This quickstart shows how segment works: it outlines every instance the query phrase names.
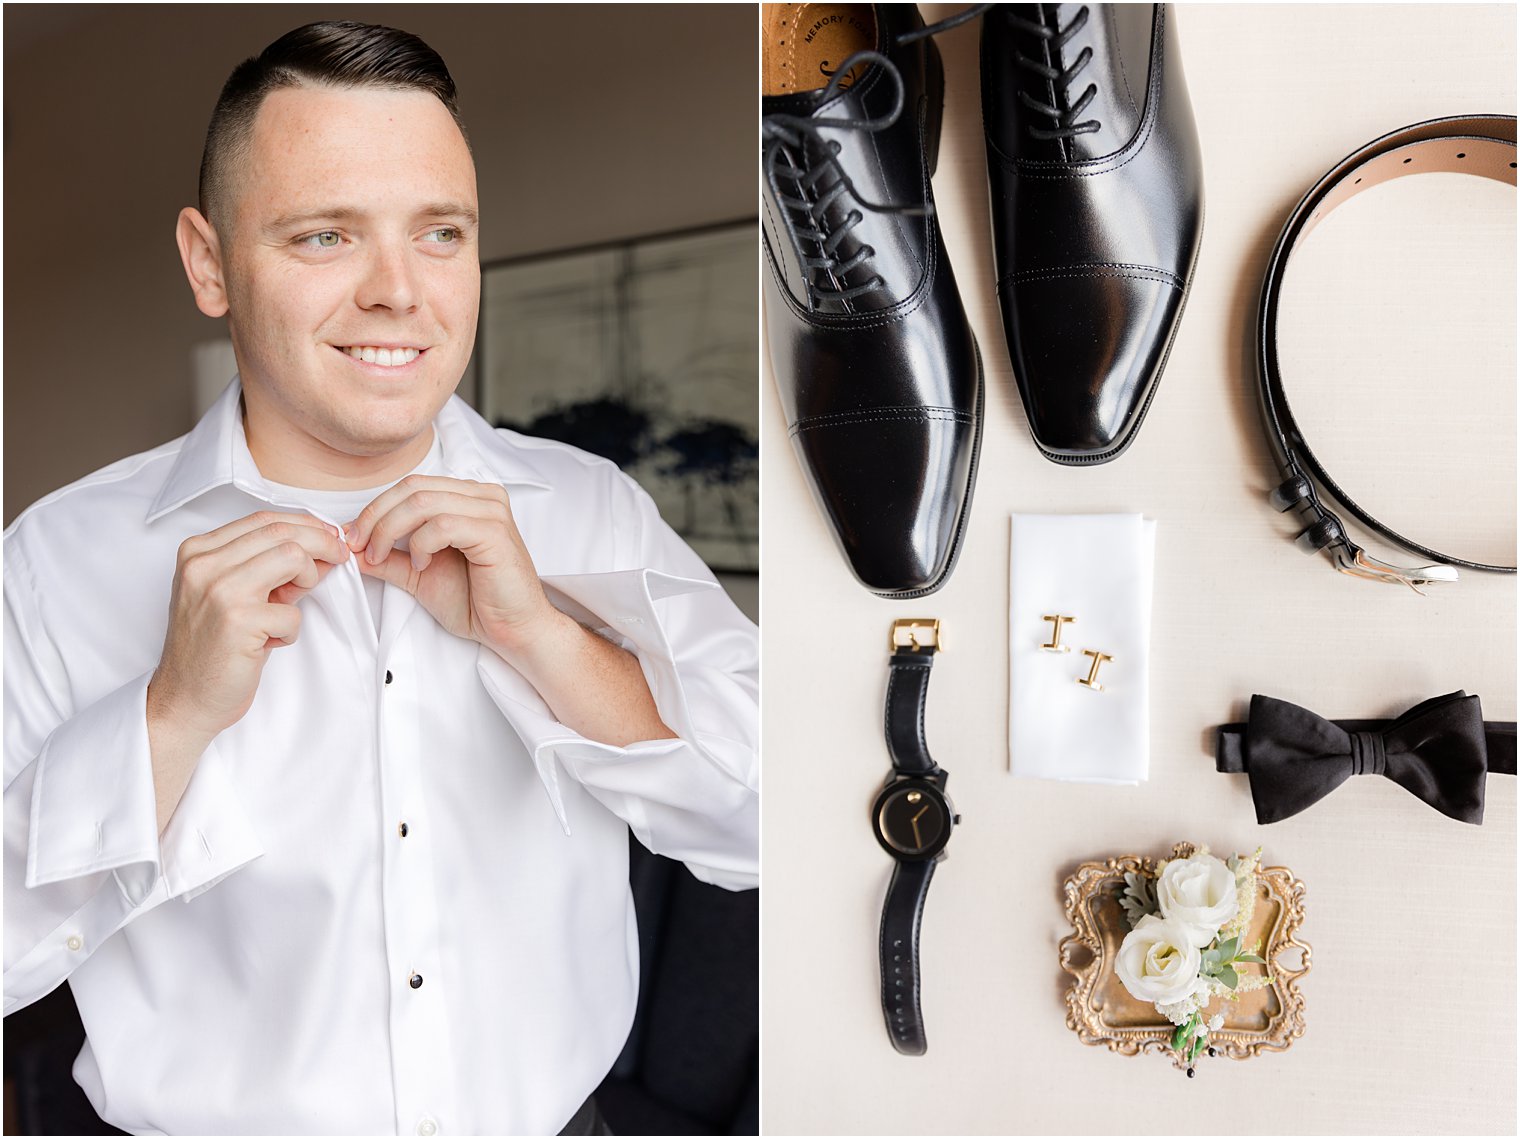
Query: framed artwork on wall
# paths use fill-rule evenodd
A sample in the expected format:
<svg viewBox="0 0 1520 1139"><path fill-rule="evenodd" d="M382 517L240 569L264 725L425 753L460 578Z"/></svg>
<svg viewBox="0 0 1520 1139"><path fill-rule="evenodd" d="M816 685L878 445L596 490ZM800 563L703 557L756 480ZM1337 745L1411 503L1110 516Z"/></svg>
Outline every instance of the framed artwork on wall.
<svg viewBox="0 0 1520 1139"><path fill-rule="evenodd" d="M718 572L758 571L758 314L756 224L746 221L483 265L482 304L476 356L477 410L494 425L573 444L614 461L653 497L666 521Z"/></svg>

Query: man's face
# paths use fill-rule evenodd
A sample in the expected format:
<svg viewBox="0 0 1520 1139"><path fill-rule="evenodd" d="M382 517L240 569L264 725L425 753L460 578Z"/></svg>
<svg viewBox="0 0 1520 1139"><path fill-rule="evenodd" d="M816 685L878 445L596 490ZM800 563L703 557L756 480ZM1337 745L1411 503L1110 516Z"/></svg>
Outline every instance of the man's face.
<svg viewBox="0 0 1520 1139"><path fill-rule="evenodd" d="M274 91L262 104L254 124L250 157L238 163L230 182L231 233L220 233L229 323L243 382L255 455L276 453L340 472L344 456L380 457L399 452L424 432L463 375L473 345L479 304L477 197L473 163L462 135L443 104L428 92L300 87Z"/></svg>

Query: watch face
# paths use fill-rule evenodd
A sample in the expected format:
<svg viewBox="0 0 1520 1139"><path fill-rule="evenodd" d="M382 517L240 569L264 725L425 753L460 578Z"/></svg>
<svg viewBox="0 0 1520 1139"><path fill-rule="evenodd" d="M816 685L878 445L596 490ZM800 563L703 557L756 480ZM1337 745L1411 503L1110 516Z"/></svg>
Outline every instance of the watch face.
<svg viewBox="0 0 1520 1139"><path fill-rule="evenodd" d="M947 843L951 828L951 812L942 792L934 784L918 780L903 780L890 783L878 797L874 807L874 821L878 840L895 857L912 860L928 859L938 854Z"/></svg>

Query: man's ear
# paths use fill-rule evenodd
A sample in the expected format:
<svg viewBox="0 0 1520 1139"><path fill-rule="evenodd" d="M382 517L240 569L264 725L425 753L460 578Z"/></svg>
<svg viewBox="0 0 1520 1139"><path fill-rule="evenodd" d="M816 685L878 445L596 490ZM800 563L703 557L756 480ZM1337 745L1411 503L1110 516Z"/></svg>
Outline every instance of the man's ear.
<svg viewBox="0 0 1520 1139"><path fill-rule="evenodd" d="M219 236L206 218L196 208L186 207L179 214L176 227L176 238L184 268L198 307L207 316L220 317L228 313L228 303L224 275L224 262Z"/></svg>

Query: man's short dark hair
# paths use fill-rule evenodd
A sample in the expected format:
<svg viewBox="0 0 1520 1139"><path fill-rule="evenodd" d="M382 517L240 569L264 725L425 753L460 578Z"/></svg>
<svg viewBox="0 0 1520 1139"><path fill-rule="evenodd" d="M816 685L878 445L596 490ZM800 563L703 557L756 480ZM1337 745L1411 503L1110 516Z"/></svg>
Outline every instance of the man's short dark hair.
<svg viewBox="0 0 1520 1139"><path fill-rule="evenodd" d="M298 86L357 87L423 91L435 95L446 107L463 134L464 129L458 109L455 85L442 58L419 37L393 28L350 21L327 21L309 24L289 32L234 69L222 91L212 115L200 169L199 202L200 212L217 225L217 213L227 206L230 169L248 154L255 118L266 96L274 90Z"/></svg>

